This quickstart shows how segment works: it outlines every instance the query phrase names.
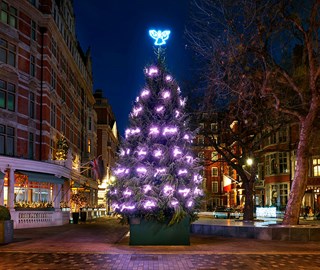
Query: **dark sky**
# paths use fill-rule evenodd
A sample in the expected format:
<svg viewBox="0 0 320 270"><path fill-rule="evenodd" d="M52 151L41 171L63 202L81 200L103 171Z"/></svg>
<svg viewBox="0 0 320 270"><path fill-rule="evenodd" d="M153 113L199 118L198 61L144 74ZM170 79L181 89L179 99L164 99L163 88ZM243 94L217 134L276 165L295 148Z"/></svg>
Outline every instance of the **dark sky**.
<svg viewBox="0 0 320 270"><path fill-rule="evenodd" d="M123 135L128 122L128 117L135 99L144 85L143 68L155 59L155 55L153 51L153 40L148 34L148 30L153 28L157 30L171 30L171 34L167 43L166 52L167 66L176 80L180 83L188 77L188 61L190 53L185 46L187 44L184 35L185 24L188 18L189 0L164 0L160 1L134 0L74 0L74 8L76 20L76 29L77 37L84 52L90 45L91 49L94 85L94 89L102 89L113 109L121 136Z"/></svg>

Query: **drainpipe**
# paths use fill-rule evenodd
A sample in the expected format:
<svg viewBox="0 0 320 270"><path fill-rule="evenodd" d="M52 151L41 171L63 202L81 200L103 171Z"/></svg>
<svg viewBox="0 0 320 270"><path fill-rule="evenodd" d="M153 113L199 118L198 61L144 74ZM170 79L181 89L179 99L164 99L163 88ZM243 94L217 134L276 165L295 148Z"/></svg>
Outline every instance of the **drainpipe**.
<svg viewBox="0 0 320 270"><path fill-rule="evenodd" d="M42 140L43 126L43 80L44 64L43 66L44 58L44 35L47 30L45 27L40 27L41 39L41 60L40 85L40 135L39 156L39 160L42 161L42 144L43 138Z"/></svg>

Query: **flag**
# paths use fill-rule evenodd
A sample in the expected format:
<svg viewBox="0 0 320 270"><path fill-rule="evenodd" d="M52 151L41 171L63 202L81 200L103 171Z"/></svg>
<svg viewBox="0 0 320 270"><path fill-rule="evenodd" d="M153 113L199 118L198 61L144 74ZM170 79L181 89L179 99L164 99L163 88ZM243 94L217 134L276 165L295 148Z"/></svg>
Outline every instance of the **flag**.
<svg viewBox="0 0 320 270"><path fill-rule="evenodd" d="M232 179L229 177L225 175L223 175L223 191L226 192L230 192L232 187Z"/></svg>
<svg viewBox="0 0 320 270"><path fill-rule="evenodd" d="M105 175L104 163L103 162L101 155L91 161L90 162L94 174L94 178L95 180L99 180L101 181Z"/></svg>

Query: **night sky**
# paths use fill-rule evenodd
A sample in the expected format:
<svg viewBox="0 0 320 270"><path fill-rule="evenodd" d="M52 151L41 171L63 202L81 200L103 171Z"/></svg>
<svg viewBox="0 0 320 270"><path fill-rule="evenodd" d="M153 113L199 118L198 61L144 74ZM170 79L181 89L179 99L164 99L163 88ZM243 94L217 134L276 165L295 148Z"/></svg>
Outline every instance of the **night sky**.
<svg viewBox="0 0 320 270"><path fill-rule="evenodd" d="M188 20L189 6L189 0L164 0L160 1L134 0L110 0L106 1L96 0L74 0L74 7L76 22L76 34L84 52L91 46L94 85L94 89L102 89L113 109L121 137L128 123L128 117L135 99L144 85L144 76L143 71L144 67L155 59L155 55L153 51L153 40L148 34L148 30L153 28L157 30L171 30L171 34L166 46L166 62L169 69L178 82L182 83L189 75L189 65L190 53L186 48L187 43L184 37L185 24Z"/></svg>

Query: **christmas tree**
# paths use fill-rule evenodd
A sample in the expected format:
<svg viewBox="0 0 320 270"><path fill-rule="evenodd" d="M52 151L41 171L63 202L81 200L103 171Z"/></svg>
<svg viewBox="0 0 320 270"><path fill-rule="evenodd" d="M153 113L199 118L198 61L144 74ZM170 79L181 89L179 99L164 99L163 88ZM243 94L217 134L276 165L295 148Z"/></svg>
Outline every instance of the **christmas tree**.
<svg viewBox="0 0 320 270"><path fill-rule="evenodd" d="M188 127L188 120L185 111L186 99L182 97L179 86L167 69L164 64L163 49L158 48L156 63L145 68L145 77L146 83L140 94L136 99L132 111L129 116L129 127L125 132L125 137L121 144L118 162L113 172L116 177L115 183L110 189L108 195L111 200L113 210L124 218L139 217L157 220L161 222L167 222L171 225L180 222L184 217L188 217L192 222L196 217L195 212L197 208L202 191L200 188L202 180L199 171L198 160L193 156L191 145L194 134Z"/></svg>
<svg viewBox="0 0 320 270"><path fill-rule="evenodd" d="M67 159L67 155L69 147L66 139L63 135L58 141L57 144L56 155L56 160L65 160Z"/></svg>

